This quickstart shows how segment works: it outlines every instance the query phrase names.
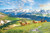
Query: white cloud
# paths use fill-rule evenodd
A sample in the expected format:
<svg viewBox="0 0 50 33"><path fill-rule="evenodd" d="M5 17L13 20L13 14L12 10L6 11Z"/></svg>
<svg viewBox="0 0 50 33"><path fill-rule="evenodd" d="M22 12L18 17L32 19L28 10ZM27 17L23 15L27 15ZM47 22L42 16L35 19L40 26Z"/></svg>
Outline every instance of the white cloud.
<svg viewBox="0 0 50 33"><path fill-rule="evenodd" d="M34 5L34 0L26 0L14 1L7 0L3 1L0 1L1 2L3 3L1 4L0 5L8 6L19 7L21 9L22 8L30 8L28 6L25 7L25 5L24 7L25 3L29 3L30 6ZM31 7L30 7L31 10L33 8Z"/></svg>
<svg viewBox="0 0 50 33"><path fill-rule="evenodd" d="M6 3L10 4L12 3L8 2Z"/></svg>
<svg viewBox="0 0 50 33"><path fill-rule="evenodd" d="M29 2L34 2L34 0L26 0Z"/></svg>
<svg viewBox="0 0 50 33"><path fill-rule="evenodd" d="M46 10L48 10L49 9L50 11L50 3L46 3L48 4L44 4L40 5L40 8Z"/></svg>
<svg viewBox="0 0 50 33"><path fill-rule="evenodd" d="M21 0L24 2L34 2L34 0Z"/></svg>
<svg viewBox="0 0 50 33"><path fill-rule="evenodd" d="M34 5L34 0L21 0L25 3L29 2L29 3L31 6Z"/></svg>
<svg viewBox="0 0 50 33"><path fill-rule="evenodd" d="M30 4L31 6L35 4L34 0L29 0L27 1L31 3Z"/></svg>
<svg viewBox="0 0 50 33"><path fill-rule="evenodd" d="M25 3L28 1L26 0L21 0Z"/></svg>

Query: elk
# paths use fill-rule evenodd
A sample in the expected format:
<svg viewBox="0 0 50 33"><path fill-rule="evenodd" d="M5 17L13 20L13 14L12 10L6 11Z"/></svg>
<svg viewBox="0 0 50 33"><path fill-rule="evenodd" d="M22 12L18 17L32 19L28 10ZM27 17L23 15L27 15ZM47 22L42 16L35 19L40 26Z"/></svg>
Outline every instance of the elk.
<svg viewBox="0 0 50 33"><path fill-rule="evenodd" d="M33 23L39 23L34 21L36 20L33 20Z"/></svg>
<svg viewBox="0 0 50 33"><path fill-rule="evenodd" d="M24 20L25 24L29 24L31 23L27 23L26 20Z"/></svg>
<svg viewBox="0 0 50 33"><path fill-rule="evenodd" d="M33 23L37 23L39 22L35 22Z"/></svg>
<svg viewBox="0 0 50 33"><path fill-rule="evenodd" d="M38 21L38 23L41 23L41 21Z"/></svg>
<svg viewBox="0 0 50 33"><path fill-rule="evenodd" d="M45 19L44 22L47 22Z"/></svg>
<svg viewBox="0 0 50 33"><path fill-rule="evenodd" d="M26 22L25 22L25 24L31 24Z"/></svg>
<svg viewBox="0 0 50 33"><path fill-rule="evenodd" d="M41 21L42 22L43 22L42 18Z"/></svg>
<svg viewBox="0 0 50 33"><path fill-rule="evenodd" d="M21 22L23 21L18 22L23 26L26 24Z"/></svg>
<svg viewBox="0 0 50 33"><path fill-rule="evenodd" d="M33 20L33 24L35 21L36 20Z"/></svg>
<svg viewBox="0 0 50 33"><path fill-rule="evenodd" d="M42 20L41 17L39 23L43 22L44 21L44 17Z"/></svg>
<svg viewBox="0 0 50 33"><path fill-rule="evenodd" d="M43 21L37 21L33 20L33 23L41 23Z"/></svg>

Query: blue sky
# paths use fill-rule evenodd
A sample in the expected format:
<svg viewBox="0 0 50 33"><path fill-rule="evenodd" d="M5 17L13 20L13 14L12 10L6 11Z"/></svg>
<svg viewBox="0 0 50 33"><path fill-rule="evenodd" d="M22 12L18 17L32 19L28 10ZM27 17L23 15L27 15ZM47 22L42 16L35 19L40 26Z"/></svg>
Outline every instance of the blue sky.
<svg viewBox="0 0 50 33"><path fill-rule="evenodd" d="M0 9L12 9L16 8L21 9L35 9L33 10L38 9L36 10L41 9L46 9L44 10L50 9L50 0L0 0Z"/></svg>

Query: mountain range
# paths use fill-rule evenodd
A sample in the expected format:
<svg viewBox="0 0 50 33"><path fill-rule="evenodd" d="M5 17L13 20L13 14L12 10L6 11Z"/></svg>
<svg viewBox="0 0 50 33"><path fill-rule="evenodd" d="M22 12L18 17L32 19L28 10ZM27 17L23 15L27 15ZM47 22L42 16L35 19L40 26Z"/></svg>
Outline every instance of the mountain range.
<svg viewBox="0 0 50 33"><path fill-rule="evenodd" d="M3 9L5 10L0 10L0 12L10 15L25 15L23 14L32 15L41 16L46 17L50 17L50 10L38 10L40 11L35 10L23 9Z"/></svg>

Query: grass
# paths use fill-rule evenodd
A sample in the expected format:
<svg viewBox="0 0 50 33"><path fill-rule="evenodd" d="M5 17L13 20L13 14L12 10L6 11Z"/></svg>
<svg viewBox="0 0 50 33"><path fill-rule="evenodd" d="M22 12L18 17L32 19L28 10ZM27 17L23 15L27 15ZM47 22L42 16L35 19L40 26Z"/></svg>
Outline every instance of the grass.
<svg viewBox="0 0 50 33"><path fill-rule="evenodd" d="M29 25L23 26L15 27L6 31L5 33L29 33L31 29L34 29L41 25L41 23L33 24L35 23Z"/></svg>
<svg viewBox="0 0 50 33"><path fill-rule="evenodd" d="M21 26L12 28L8 30L2 30L4 29L0 30L1 32L2 33L31 33L29 32L34 33L50 33L50 22L43 22L41 23L37 23L35 24L33 23L29 25ZM38 29L39 31L40 32L36 31L30 31L33 29L37 28L39 26L43 26Z"/></svg>
<svg viewBox="0 0 50 33"><path fill-rule="evenodd" d="M8 17L7 21L8 20L12 20L12 21L16 20L20 20L20 18Z"/></svg>
<svg viewBox="0 0 50 33"><path fill-rule="evenodd" d="M7 17L3 18L4 19L11 20L12 22L5 24L1 27L0 28L3 28L1 29L0 29L0 33L50 33L50 22L44 22L46 23L41 22L43 23L37 23L35 24L30 22L33 20L26 20L26 21L31 23L31 24L23 26L16 27L6 30L3 29L7 27L10 25L14 24L19 25L19 22L14 20L21 20L21 18L16 18L5 16ZM30 31L33 29L37 28L39 26L43 26L37 29L40 31ZM1 13L0 12L0 14L1 14ZM25 20L25 19L24 18L24 20Z"/></svg>
<svg viewBox="0 0 50 33"><path fill-rule="evenodd" d="M50 33L50 22L46 22L48 23L44 23L40 29L39 27L40 32L45 33Z"/></svg>
<svg viewBox="0 0 50 33"><path fill-rule="evenodd" d="M50 22L46 22L42 24L40 28L37 29L40 31L32 31L30 32L37 33L50 33Z"/></svg>

